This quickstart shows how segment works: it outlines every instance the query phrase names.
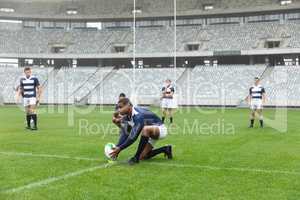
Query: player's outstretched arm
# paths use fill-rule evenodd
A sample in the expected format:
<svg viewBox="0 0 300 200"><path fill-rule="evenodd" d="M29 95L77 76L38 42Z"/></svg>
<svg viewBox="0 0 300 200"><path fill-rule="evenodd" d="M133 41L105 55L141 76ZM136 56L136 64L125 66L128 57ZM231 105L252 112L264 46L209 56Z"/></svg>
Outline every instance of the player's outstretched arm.
<svg viewBox="0 0 300 200"><path fill-rule="evenodd" d="M116 158L121 151L125 149L131 145L136 141L142 130L144 125L144 124L141 120L141 122L135 125L134 126L131 131L127 139L124 143L119 146L118 145L110 155L111 157Z"/></svg>

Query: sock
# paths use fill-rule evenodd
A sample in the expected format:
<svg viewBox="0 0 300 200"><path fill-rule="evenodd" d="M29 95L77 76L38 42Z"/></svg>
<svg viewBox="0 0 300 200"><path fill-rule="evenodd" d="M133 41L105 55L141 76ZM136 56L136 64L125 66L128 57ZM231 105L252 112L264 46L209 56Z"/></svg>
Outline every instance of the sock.
<svg viewBox="0 0 300 200"><path fill-rule="evenodd" d="M32 118L34 122L34 126L37 127L37 115L36 114L32 114Z"/></svg>
<svg viewBox="0 0 300 200"><path fill-rule="evenodd" d="M173 117L170 117L170 123L173 123Z"/></svg>
<svg viewBox="0 0 300 200"><path fill-rule="evenodd" d="M138 160L139 160L141 154L145 147L148 142L149 138L145 136L141 136L140 141L138 147L138 148L134 157Z"/></svg>
<svg viewBox="0 0 300 200"><path fill-rule="evenodd" d="M165 117L162 117L162 121L164 124L165 118Z"/></svg>
<svg viewBox="0 0 300 200"><path fill-rule="evenodd" d="M156 156L157 155L163 153L165 153L167 149L167 146L162 146L164 147L161 147L157 149L155 149L151 151L146 155L145 159L149 159Z"/></svg>
<svg viewBox="0 0 300 200"><path fill-rule="evenodd" d="M30 127L31 115L29 114L26 115L27 127Z"/></svg>
<svg viewBox="0 0 300 200"><path fill-rule="evenodd" d="M263 120L261 118L260 122L260 126L263 127Z"/></svg>
<svg viewBox="0 0 300 200"><path fill-rule="evenodd" d="M253 126L254 124L254 119L251 119L251 124L249 125Z"/></svg>

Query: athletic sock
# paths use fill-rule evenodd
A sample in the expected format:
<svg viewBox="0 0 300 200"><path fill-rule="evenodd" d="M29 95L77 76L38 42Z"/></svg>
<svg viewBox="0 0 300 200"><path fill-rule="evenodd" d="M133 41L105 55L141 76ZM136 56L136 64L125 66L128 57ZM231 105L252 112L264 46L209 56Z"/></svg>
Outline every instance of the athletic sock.
<svg viewBox="0 0 300 200"><path fill-rule="evenodd" d="M156 156L157 155L162 153L166 153L167 147L168 146L165 146L158 148L151 151L146 155L145 159L149 159Z"/></svg>
<svg viewBox="0 0 300 200"><path fill-rule="evenodd" d="M173 117L170 117L170 123L173 123Z"/></svg>
<svg viewBox="0 0 300 200"><path fill-rule="evenodd" d="M143 136L141 136L140 141L138 147L138 148L134 157L138 160L139 160L140 156L146 145L148 143L149 137Z"/></svg>
<svg viewBox="0 0 300 200"><path fill-rule="evenodd" d="M34 123L35 129L37 126L37 115L35 114L33 114L32 117Z"/></svg>
<svg viewBox="0 0 300 200"><path fill-rule="evenodd" d="M30 120L31 122L31 115L29 114L26 115L27 127L30 127L31 125Z"/></svg>
<svg viewBox="0 0 300 200"><path fill-rule="evenodd" d="M164 124L165 118L165 117L162 117L162 121Z"/></svg>
<svg viewBox="0 0 300 200"><path fill-rule="evenodd" d="M253 126L254 124L254 119L251 119L250 123L251 121L250 125Z"/></svg>
<svg viewBox="0 0 300 200"><path fill-rule="evenodd" d="M263 127L264 123L263 124L263 120L260 120L260 126Z"/></svg>

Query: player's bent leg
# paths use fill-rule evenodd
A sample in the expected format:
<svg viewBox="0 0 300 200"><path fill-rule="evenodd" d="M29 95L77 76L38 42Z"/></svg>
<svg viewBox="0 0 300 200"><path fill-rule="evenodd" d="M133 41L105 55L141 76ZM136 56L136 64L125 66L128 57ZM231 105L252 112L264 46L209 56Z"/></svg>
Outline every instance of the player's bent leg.
<svg viewBox="0 0 300 200"><path fill-rule="evenodd" d="M153 147L150 143L147 143L145 147L140 156L139 160L149 159L147 157L147 155L152 151Z"/></svg>
<svg viewBox="0 0 300 200"><path fill-rule="evenodd" d="M140 139L137 150L134 156L129 160L129 164L132 165L138 163L141 155L147 144L148 144L149 140L150 137L154 139L158 139L159 137L160 130L158 126L144 126Z"/></svg>
<svg viewBox="0 0 300 200"><path fill-rule="evenodd" d="M152 130L156 132L155 133L154 137L152 137L150 136L148 145L152 147L152 150L148 152L149 153L142 158L145 159L149 159L159 154L164 153L165 157L169 158L167 159L171 159L173 158L172 151L172 146L170 145L165 146L155 149L153 149L154 146L158 139L161 139L166 137L167 135L167 128L163 125L159 125L161 126L155 126L155 129ZM157 134L157 129L159 130L159 134Z"/></svg>

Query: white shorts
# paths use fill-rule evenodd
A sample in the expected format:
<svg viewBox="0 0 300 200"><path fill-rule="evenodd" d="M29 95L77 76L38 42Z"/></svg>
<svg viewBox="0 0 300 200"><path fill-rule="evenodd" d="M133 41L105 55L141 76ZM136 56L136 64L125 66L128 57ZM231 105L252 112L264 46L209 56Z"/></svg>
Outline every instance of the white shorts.
<svg viewBox="0 0 300 200"><path fill-rule="evenodd" d="M167 136L168 132L166 127L163 123L162 125L158 126L160 133L159 138L157 140L150 138L149 139L148 143L152 145L153 148L155 144L158 140L163 139Z"/></svg>
<svg viewBox="0 0 300 200"><path fill-rule="evenodd" d="M261 99L253 99L251 100L250 109L252 110L263 109L263 104Z"/></svg>
<svg viewBox="0 0 300 200"><path fill-rule="evenodd" d="M167 98L163 98L161 104L161 108L169 108L174 109L172 108L177 108L177 106L176 102L174 98L173 99Z"/></svg>
<svg viewBox="0 0 300 200"><path fill-rule="evenodd" d="M23 98L23 103L25 108L26 107L32 105L36 105L37 99L36 101L36 97L33 97L29 98Z"/></svg>

